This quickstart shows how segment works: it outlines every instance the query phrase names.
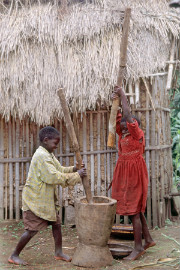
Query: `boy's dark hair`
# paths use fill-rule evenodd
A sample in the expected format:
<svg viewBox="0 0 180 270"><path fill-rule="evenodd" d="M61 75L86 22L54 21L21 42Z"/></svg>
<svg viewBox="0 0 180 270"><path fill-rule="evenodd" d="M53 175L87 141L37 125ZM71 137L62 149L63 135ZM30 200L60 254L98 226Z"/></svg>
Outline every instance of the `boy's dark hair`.
<svg viewBox="0 0 180 270"><path fill-rule="evenodd" d="M141 122L139 118L134 115L132 115L132 118L136 120L137 121L139 126L140 126ZM127 121L125 117L124 116L121 120L121 122L126 122Z"/></svg>
<svg viewBox="0 0 180 270"><path fill-rule="evenodd" d="M56 137L56 136L60 136L60 132L59 134L58 130L51 126L47 126L43 128L42 128L39 133L39 138L40 142L44 142L43 141L46 136L48 139L52 139Z"/></svg>

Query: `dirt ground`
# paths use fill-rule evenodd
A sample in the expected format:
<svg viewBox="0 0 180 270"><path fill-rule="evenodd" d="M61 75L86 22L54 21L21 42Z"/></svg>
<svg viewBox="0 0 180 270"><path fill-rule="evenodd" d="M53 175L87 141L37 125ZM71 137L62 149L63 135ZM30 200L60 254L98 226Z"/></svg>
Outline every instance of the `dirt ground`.
<svg viewBox="0 0 180 270"><path fill-rule="evenodd" d="M157 270L161 270L180 269L180 221L172 222L168 220L165 227L161 229L157 228L151 231L153 238L157 245L147 250L145 254L139 259L135 261L129 262L116 257L113 261L114 265L100 268L89 268L75 267L71 262L55 261L53 256L54 254L54 245L51 231L51 227L49 227L44 231L39 232L29 243L20 256L28 262L28 266L15 266L8 263L7 260L16 245L19 238L24 230L22 221L18 222L0 221L0 270L11 269L38 270L44 269L47 270L81 270L85 269L88 270L92 269L97 270L123 270L142 269ZM78 240L77 234L75 228L69 228L63 225L62 227L63 239L63 249L66 254L73 256ZM133 247L133 240L122 240L122 243ZM166 259L166 261L161 261L158 259ZM150 266L146 265L154 264Z"/></svg>

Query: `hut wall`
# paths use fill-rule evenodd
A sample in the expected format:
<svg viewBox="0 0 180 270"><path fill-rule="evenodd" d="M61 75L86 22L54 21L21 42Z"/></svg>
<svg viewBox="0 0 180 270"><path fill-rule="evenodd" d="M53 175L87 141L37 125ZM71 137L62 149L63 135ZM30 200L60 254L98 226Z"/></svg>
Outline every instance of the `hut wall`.
<svg viewBox="0 0 180 270"><path fill-rule="evenodd" d="M165 75L152 77L147 80L141 80L135 83L130 82L126 90L127 95L132 108L132 112L140 117L142 122L141 126L145 134L146 140L145 158L148 170L149 178L149 185L146 214L149 227L162 226L165 224L165 220L170 217L171 213L170 208L170 202L164 198L169 194L171 189L172 171L171 145L169 107L169 98L166 92L166 73ZM21 205L22 189L28 173L31 158L35 150L39 146L38 135L39 129L41 128L27 118L21 121L12 117L9 122L5 122L1 116L0 121L0 219L14 219L19 220L21 217ZM106 191L112 179L115 165L118 157L117 148L118 137L116 140L116 149L113 150L107 149L107 145L109 114L109 110L99 110L95 111L88 111L83 115L72 114L72 118L79 143L81 152L87 168L89 177L91 180L91 190L93 195L100 195L111 196L111 190ZM75 164L75 159L66 130L65 126L62 120L54 119L53 126L59 130L61 135L59 147L55 154L63 166L70 166ZM59 186L59 198L60 204L65 210L65 220L66 222L69 207L74 205L74 197L83 195L83 188L81 184L64 189ZM116 223L121 222L128 223L128 217L121 217L116 215ZM64 212L61 209L61 217Z"/></svg>

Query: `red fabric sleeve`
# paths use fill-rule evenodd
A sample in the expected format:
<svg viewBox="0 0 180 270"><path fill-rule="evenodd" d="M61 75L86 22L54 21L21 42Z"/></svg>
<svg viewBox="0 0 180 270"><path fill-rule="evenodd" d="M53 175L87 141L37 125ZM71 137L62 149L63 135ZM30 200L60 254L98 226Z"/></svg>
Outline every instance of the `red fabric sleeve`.
<svg viewBox="0 0 180 270"><path fill-rule="evenodd" d="M127 126L128 130L134 139L139 140L144 137L144 133L143 132L139 127L138 122L134 119L133 118L134 122L132 123L125 122L127 123Z"/></svg>
<svg viewBox="0 0 180 270"><path fill-rule="evenodd" d="M120 137L122 134L120 127L120 124L122 117L121 113L119 111L117 112L116 123L116 132Z"/></svg>

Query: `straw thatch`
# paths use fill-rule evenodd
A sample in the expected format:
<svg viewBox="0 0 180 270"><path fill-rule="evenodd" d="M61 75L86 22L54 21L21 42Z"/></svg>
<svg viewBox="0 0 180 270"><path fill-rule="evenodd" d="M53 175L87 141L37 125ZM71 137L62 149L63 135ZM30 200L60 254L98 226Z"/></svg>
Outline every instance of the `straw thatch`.
<svg viewBox="0 0 180 270"><path fill-rule="evenodd" d="M56 93L59 87L63 87L66 95L70 110L82 112L88 109L95 109L98 100L109 105L109 93L116 82L118 70L121 34L121 29L124 11L127 6L132 7L132 15L129 40L127 73L126 78L128 82L129 78L136 80L140 77L146 77L151 74L165 69L168 60L172 37L178 38L180 27L180 17L177 10L170 9L166 0L151 0L147 1L141 0L96 0L94 4L78 5L71 6L63 16L60 7L51 4L34 6L11 10L5 14L1 14L0 23L0 51L1 55L0 70L0 96L1 100L0 113L8 119L11 114L21 119L27 115L38 124L49 124L54 116L63 117L58 97Z"/></svg>

